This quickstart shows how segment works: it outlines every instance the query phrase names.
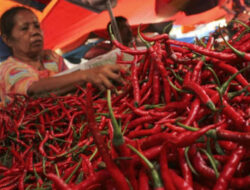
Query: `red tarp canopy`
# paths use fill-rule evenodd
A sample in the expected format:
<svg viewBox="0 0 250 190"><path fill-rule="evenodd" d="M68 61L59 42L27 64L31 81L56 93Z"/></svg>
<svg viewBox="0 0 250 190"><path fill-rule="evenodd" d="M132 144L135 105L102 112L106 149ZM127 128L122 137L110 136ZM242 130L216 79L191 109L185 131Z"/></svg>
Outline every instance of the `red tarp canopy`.
<svg viewBox="0 0 250 190"><path fill-rule="evenodd" d="M110 19L107 10L100 13L96 13L89 10L63 0L51 0L48 6L42 11L44 12L35 11L41 21L42 27L44 31L45 41L45 48L55 49L59 48L64 52L75 48L83 43L87 38L89 33L93 31L105 28ZM153 23L171 20L175 20L175 24L182 24L189 25L208 22L215 20L224 16L226 12L218 7L216 7L203 13L191 16L186 16L182 11L169 18L157 16L155 12L155 0L118 0L117 6L113 10L114 16L121 15L127 17L131 25L137 25L143 23ZM0 10L0 14L8 8L19 4L10 0L0 0L1 5Z"/></svg>

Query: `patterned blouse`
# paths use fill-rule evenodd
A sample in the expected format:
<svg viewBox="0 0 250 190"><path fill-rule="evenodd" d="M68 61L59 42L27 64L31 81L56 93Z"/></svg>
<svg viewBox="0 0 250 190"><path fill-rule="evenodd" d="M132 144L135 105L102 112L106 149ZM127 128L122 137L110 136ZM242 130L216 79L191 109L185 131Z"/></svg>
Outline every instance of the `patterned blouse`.
<svg viewBox="0 0 250 190"><path fill-rule="evenodd" d="M33 82L37 81L42 78L46 78L52 76L57 73L65 70L68 69L62 58L60 56L59 63L53 62L54 61L48 62L43 62L43 67L44 65L45 70L38 70L29 65L24 63L17 59L11 56L8 59L0 63L0 106L1 108L1 104L5 104L9 102L8 93L15 94L22 94L27 95L27 91Z"/></svg>

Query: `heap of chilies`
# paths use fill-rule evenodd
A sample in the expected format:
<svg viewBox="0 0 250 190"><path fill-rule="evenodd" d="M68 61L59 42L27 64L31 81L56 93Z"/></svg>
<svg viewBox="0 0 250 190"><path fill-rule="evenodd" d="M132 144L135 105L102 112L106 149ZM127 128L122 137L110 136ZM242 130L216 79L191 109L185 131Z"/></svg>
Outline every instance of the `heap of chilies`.
<svg viewBox="0 0 250 190"><path fill-rule="evenodd" d="M114 43L124 52L135 56L132 61L122 61L122 54L116 64L129 64L130 73L121 72L127 83L105 94L100 94L88 83L86 89L79 87L75 93L65 96L57 96L52 94L48 97L31 98L20 95L10 95L13 101L5 108L0 109L0 190L21 189L100 190L108 190L112 189L123 190L193 190L203 190L250 189L250 87L249 83L250 69L250 41L249 24L240 23L235 26L236 34L227 42L218 42L212 34L208 37L197 40L196 44L191 44L169 39L168 35L164 34L149 38L138 32L141 38L147 46L146 50L139 50L123 46L113 39Z"/></svg>

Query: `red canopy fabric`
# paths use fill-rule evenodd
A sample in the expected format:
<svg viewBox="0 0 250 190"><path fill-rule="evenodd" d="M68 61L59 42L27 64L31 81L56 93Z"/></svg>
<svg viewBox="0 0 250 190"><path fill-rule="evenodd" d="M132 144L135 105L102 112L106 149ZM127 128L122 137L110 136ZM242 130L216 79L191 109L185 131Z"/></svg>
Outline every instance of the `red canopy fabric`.
<svg viewBox="0 0 250 190"><path fill-rule="evenodd" d="M83 43L86 38L91 31L104 29L110 20L108 12L106 11L99 13L92 12L79 6L75 5L63 0L59 0L47 16L43 19L42 24L42 28L44 29L45 41L45 47L48 48L54 48L52 49L60 48L66 51ZM134 25L142 23L147 23L158 22L164 20L163 18L158 18L154 12L154 0L135 0L118 0L118 4L113 10L114 16L118 16L121 15L126 17L131 25Z"/></svg>
<svg viewBox="0 0 250 190"><path fill-rule="evenodd" d="M75 48L82 44L87 38L90 32L105 29L107 24L110 20L108 12L104 11L100 13L96 13L71 3L65 0L52 0L43 12L36 12L40 19L45 38L45 48L54 49L61 49L64 53ZM163 17L159 17L155 12L155 0L118 0L117 6L113 10L114 16L118 16L120 15L128 18L130 24L134 25L160 22L170 20L175 20L175 24L181 24L190 25L198 23L204 23L212 21L222 17L226 14L225 11L216 6L215 8L195 16L186 16L182 11L169 18ZM10 0L0 0L1 5L0 10L1 14L5 8L16 5Z"/></svg>

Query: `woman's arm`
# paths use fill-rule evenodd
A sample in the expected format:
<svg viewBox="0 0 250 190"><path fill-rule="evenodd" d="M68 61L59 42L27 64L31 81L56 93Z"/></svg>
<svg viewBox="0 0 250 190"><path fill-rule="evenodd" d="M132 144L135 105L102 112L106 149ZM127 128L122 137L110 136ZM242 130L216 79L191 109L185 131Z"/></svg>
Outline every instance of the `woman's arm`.
<svg viewBox="0 0 250 190"><path fill-rule="evenodd" d="M105 65L93 68L86 70L79 70L72 73L66 74L65 75L46 78L44 78L32 83L32 84L28 89L27 93L29 94L27 95L37 95L50 92L67 92L74 89L76 84L84 85L85 83L90 82L101 90L104 90L108 88L112 88L113 87L113 83L111 83L115 81L120 83L124 82L123 81L119 73L120 70L122 69L120 65L119 65L113 64L115 65Z"/></svg>

